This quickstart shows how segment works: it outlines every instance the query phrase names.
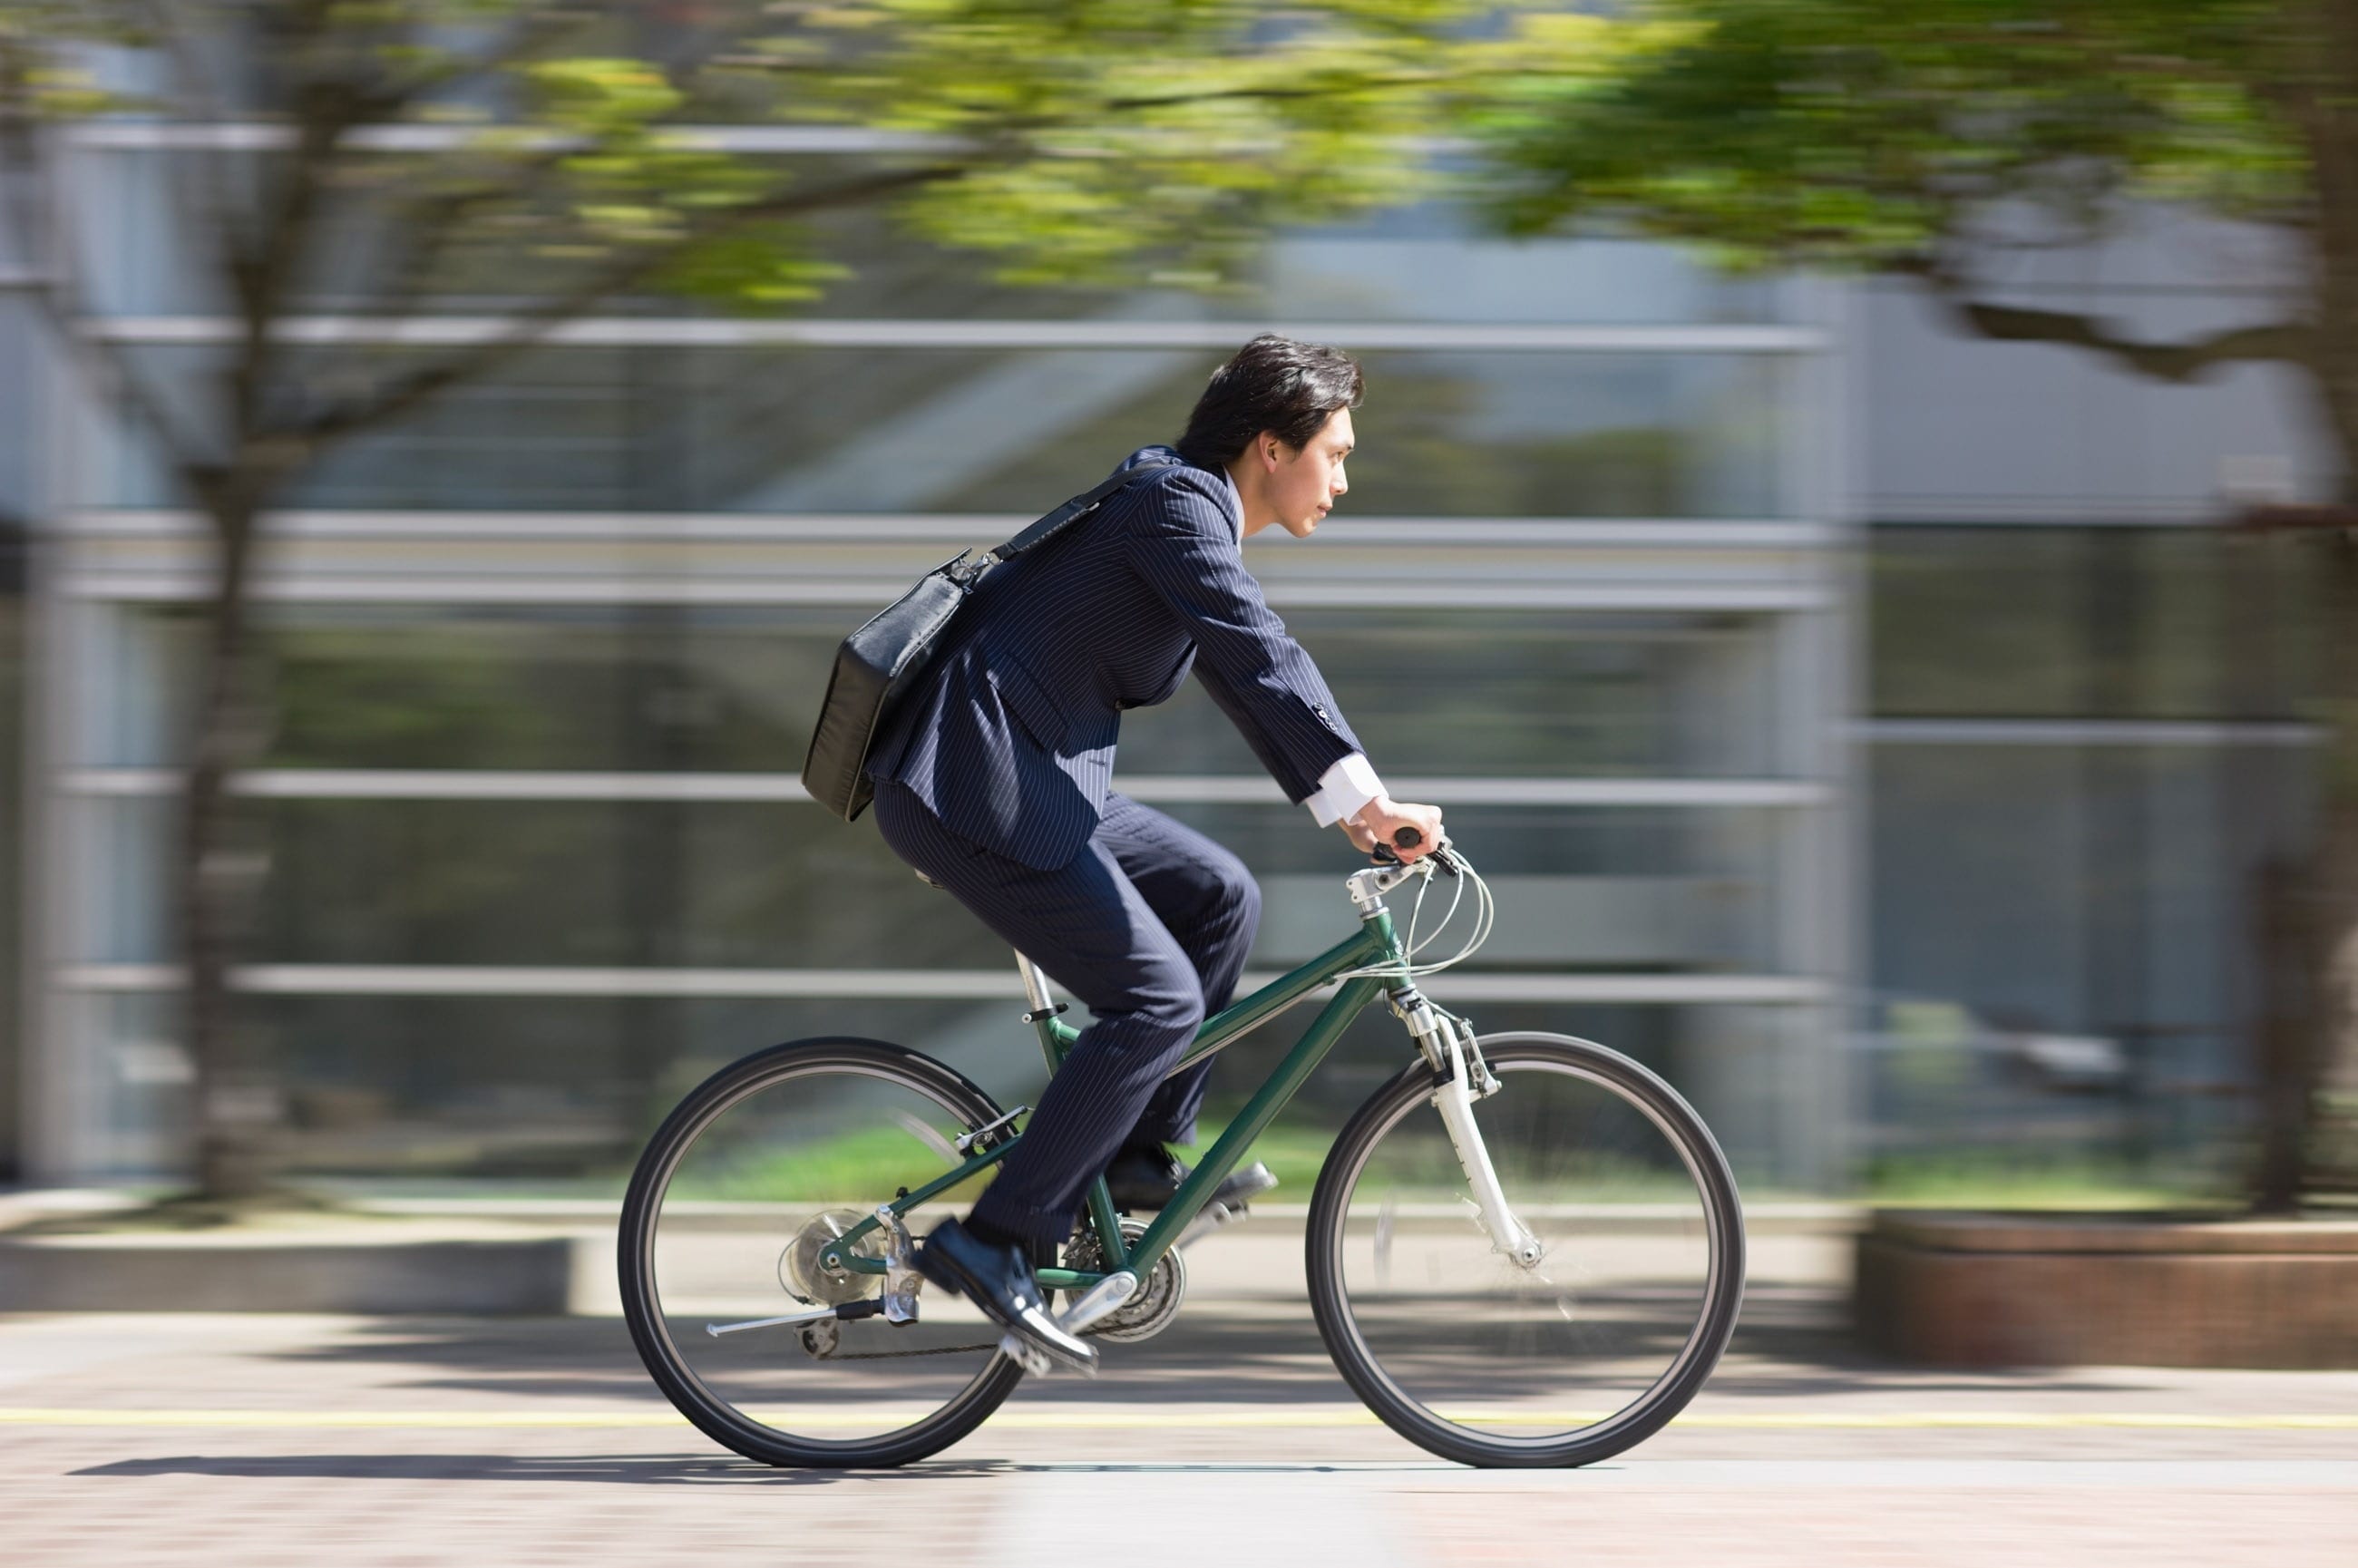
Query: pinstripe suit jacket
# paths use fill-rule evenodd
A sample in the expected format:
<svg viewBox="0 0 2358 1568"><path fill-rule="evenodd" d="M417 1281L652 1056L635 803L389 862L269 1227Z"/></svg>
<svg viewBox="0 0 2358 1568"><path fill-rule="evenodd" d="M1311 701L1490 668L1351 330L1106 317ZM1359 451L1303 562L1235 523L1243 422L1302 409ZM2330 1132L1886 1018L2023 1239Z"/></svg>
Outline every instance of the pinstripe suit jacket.
<svg viewBox="0 0 2358 1568"><path fill-rule="evenodd" d="M1174 695L1191 666L1293 803L1306 801L1327 769L1361 749L1313 661L1288 633L1243 565L1234 489L1222 473L1184 463L1174 449L1155 445L1130 454L1117 471L1160 461L1178 465L1117 493L1096 514L1052 542L989 571L951 628L923 685L888 719L867 762L870 776L907 785L952 832L1035 869L1053 869L1067 862L1095 831L1107 795L1122 709L1157 704Z"/></svg>

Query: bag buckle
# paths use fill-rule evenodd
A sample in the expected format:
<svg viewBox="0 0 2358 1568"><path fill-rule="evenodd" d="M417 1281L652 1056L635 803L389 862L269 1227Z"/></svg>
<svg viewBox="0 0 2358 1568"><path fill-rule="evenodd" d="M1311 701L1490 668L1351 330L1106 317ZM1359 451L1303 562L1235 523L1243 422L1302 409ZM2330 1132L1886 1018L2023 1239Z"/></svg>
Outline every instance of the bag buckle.
<svg viewBox="0 0 2358 1568"><path fill-rule="evenodd" d="M962 587L969 587L1001 560L995 549L975 556L967 556L952 563L946 569L948 576Z"/></svg>

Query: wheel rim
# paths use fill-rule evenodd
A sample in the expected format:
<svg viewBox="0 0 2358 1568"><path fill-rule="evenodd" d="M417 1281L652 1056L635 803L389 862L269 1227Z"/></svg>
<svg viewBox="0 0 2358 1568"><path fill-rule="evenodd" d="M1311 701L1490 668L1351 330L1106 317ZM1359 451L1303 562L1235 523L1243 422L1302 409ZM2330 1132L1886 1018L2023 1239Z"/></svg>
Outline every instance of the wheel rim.
<svg viewBox="0 0 2358 1568"><path fill-rule="evenodd" d="M1717 1355L1733 1314L1721 1309L1735 1250L1728 1206L1714 1200L1712 1178L1666 1115L1603 1072L1567 1059L1501 1054L1491 1058L1502 1092L1476 1105L1476 1119L1518 1216L1547 1248L1537 1271L1528 1274L1494 1249L1476 1217L1440 1118L1424 1091L1406 1092L1337 1174L1341 1212L1328 1244L1341 1325L1368 1374L1425 1423L1490 1452L1538 1454L1613 1444L1662 1419L1665 1396L1692 1387Z"/></svg>
<svg viewBox="0 0 2358 1568"><path fill-rule="evenodd" d="M639 1249L648 1306L644 1324L676 1373L716 1416L751 1438L812 1456L856 1457L892 1444L921 1440L987 1394L1010 1370L995 1355L996 1330L968 1304L929 1287L921 1290L919 1321L896 1326L877 1316L839 1324L836 1357L814 1357L795 1328L759 1328L713 1336L706 1326L808 1311L786 1288L793 1243L827 1213L862 1212L949 1169L958 1158L949 1141L975 1122L947 1093L877 1068L830 1061L771 1075L719 1102L676 1144L654 1178ZM963 1187L940 1195L917 1219L916 1231L974 1195ZM882 1281L871 1276L864 1295L881 1294Z"/></svg>

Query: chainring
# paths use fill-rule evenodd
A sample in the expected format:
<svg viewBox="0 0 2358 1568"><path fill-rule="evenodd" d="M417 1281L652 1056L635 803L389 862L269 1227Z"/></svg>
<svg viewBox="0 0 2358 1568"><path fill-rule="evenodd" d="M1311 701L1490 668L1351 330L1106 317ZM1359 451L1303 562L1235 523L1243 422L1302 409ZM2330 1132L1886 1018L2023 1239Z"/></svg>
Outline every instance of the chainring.
<svg viewBox="0 0 2358 1568"><path fill-rule="evenodd" d="M1183 1255L1174 1248L1165 1251L1132 1298L1084 1330L1084 1335L1121 1343L1149 1339L1163 1331L1174 1318L1184 1298L1185 1271ZM1066 1242L1064 1252L1065 1268L1096 1273L1104 1268L1103 1249L1095 1232L1085 1227ZM1146 1224L1132 1217L1120 1221L1126 1246L1133 1246L1145 1235ZM1068 1308L1080 1292L1068 1290L1065 1302Z"/></svg>

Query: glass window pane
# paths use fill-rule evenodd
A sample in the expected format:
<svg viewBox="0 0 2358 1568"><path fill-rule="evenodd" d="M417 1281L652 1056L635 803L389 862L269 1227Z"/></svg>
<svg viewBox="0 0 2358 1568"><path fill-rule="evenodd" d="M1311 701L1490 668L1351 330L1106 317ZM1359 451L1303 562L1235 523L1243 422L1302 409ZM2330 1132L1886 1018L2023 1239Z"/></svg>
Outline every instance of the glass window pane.
<svg viewBox="0 0 2358 1568"><path fill-rule="evenodd" d="M424 1191L439 1180L493 1181L533 1194L619 1197L644 1141L671 1107L703 1077L738 1057L784 1040L843 1033L904 1044L956 1067L1008 1106L1035 1103L1046 1072L1015 1000L960 1003L870 999L775 1001L248 997L243 1012L277 1063L290 1125L282 1152L296 1174ZM1773 1132L1790 1107L1795 1016L1790 1010L1734 1007L1612 1007L1514 1004L1463 1008L1481 1031L1541 1030L1603 1042L1660 1070L1702 1111L1744 1177L1773 1175ZM134 1175L182 1162L190 1076L172 998L124 994L77 999L93 1050L77 1059L94 1120L89 1142L95 1172ZM1380 1005L1362 1012L1259 1147L1285 1181L1281 1201L1304 1203L1329 1140L1351 1109L1410 1061L1413 1046ZM1217 1058L1199 1134L1208 1140L1264 1079L1312 1016L1298 1009L1241 1041Z"/></svg>
<svg viewBox="0 0 2358 1568"><path fill-rule="evenodd" d="M1767 622L1755 618L1668 615L1649 617L1513 611L1362 611L1300 608L1286 611L1287 626L1316 659L1347 720L1379 769L1390 775L1634 776L1754 776L1772 773L1778 718L1770 687ZM1168 705L1125 715L1120 765L1126 773L1263 772L1234 725L1193 678Z"/></svg>
<svg viewBox="0 0 2358 1568"><path fill-rule="evenodd" d="M1873 936L1859 1039L1872 1148L1900 1155L2008 1145L2135 1160L2154 1150L2194 1150L2234 1133L2242 1112L2254 971L2252 887L2264 858L2299 850L2309 793L2306 755L2289 747L1962 746L1879 744L1872 750Z"/></svg>
<svg viewBox="0 0 2358 1568"><path fill-rule="evenodd" d="M522 801L260 800L252 806L269 869L249 953L266 963L822 968L1003 968L1008 947L945 892L925 886L890 851L868 820L846 827L813 806ZM1760 973L1779 967L1775 871L1779 812L1769 808L1659 810L1464 806L1448 809L1450 833L1488 880L1498 906L1496 930L1468 970ZM1342 881L1360 862L1336 829L1318 829L1298 806L1165 804L1159 807L1240 854L1261 884L1265 911L1252 962L1267 971L1301 962L1349 935L1357 924ZM81 961L154 963L169 958L174 939L162 880L173 845L171 803L152 798L81 803L104 849L72 955ZM1473 927L1471 894L1444 927L1455 884L1436 876L1417 921L1428 960L1454 953ZM1405 935L1412 900L1394 902Z"/></svg>
<svg viewBox="0 0 2358 1568"><path fill-rule="evenodd" d="M1775 968L1773 871L1778 814L1766 810L1575 809L1451 806L1443 795L1448 831L1489 882L1499 907L1494 935L1466 969L1756 972ZM1348 934L1353 918L1341 880L1360 863L1336 829L1314 829L1302 807L1164 804L1160 807L1238 853L1261 882L1265 906L1255 961L1275 967L1301 962ZM1419 939L1439 932L1426 959L1454 954L1470 930L1473 904L1469 894L1448 927L1439 925L1454 888L1437 876L1426 895ZM1391 901L1404 935L1410 899Z"/></svg>
<svg viewBox="0 0 2358 1568"><path fill-rule="evenodd" d="M693 511L829 514L970 512L1040 514L1094 482L1137 446L1176 439L1221 350L692 349L562 348L524 355L494 379L457 389L415 415L336 448L288 491L288 504L324 508ZM1361 355L1368 380L1345 514L1759 518L1790 514L1790 365L1766 355L1382 351ZM93 506L170 505L171 492L142 443L120 431L93 469ZM371 350L308 362L323 395L417 362L420 350ZM215 350L142 349L140 362L187 401L219 357Z"/></svg>
<svg viewBox="0 0 2358 1568"><path fill-rule="evenodd" d="M269 763L296 768L439 768L799 773L838 643L877 606L778 606L760 610L276 605L262 608L276 709ZM1333 687L1340 708L1381 772L1391 776L1751 777L1773 774L1782 718L1774 694L1769 622L1759 617L1300 607L1286 617ZM109 641L111 704L90 720L88 765L160 766L177 753L166 711L186 713L194 648L194 613L178 609L120 612ZM1192 678L1169 703L1125 714L1119 756L1121 774L1265 774L1237 729Z"/></svg>
<svg viewBox="0 0 2358 1568"><path fill-rule="evenodd" d="M279 801L267 804L274 881L256 950L279 962L830 968L1009 968L1008 950L944 893L917 881L866 821L848 827L812 805L397 801Z"/></svg>
<svg viewBox="0 0 2358 1568"><path fill-rule="evenodd" d="M1033 1033L1015 1020L1022 1001L913 1002L891 1000L737 1001L589 999L585 998L245 997L240 1011L277 1068L291 1129L283 1150L294 1171L398 1178L440 1175L510 1178L619 1195L641 1146L670 1108L708 1073L744 1054L787 1039L849 1033L910 1044L970 1076L1011 1106L1035 1093L1044 1072ZM107 1168L125 1172L174 1165L190 1079L172 997L127 995L82 998L99 1047L83 1059L92 1100L107 1130Z"/></svg>
<svg viewBox="0 0 2358 1568"><path fill-rule="evenodd" d="M329 800L263 803L272 875L254 951L269 962L1001 969L1008 949L950 897L916 881L866 821L847 827L811 806ZM1582 811L1481 806L1449 811L1451 834L1487 873L1499 905L1498 929L1476 963L1486 969L1755 970L1774 966L1773 813L1765 810ZM1349 935L1357 922L1341 883L1358 862L1336 830L1318 830L1299 807L1169 805L1163 808L1238 851L1261 880L1266 908L1255 963L1271 968L1299 962ZM124 922L107 957L153 959L164 936L157 925ZM1419 933L1433 936L1455 889L1442 878L1428 892ZM1425 956L1452 953L1472 928L1471 896ZM158 802L104 804L140 823L160 820Z"/></svg>
<svg viewBox="0 0 2358 1568"><path fill-rule="evenodd" d="M2212 530L2018 527L1947 528L1892 524L1871 532L1872 697L1876 713L1887 715L2091 718L2274 718L2295 712L2305 670L2313 661L2319 618L2312 562L2301 541L2234 535Z"/></svg>
<svg viewBox="0 0 2358 1568"><path fill-rule="evenodd" d="M2076 535L2043 530L1935 530L1893 527L1872 534L1872 701L1877 713L1920 715L1997 714L2078 714L2083 709L2085 683L2080 643L2081 606L2074 592L2081 540Z"/></svg>
<svg viewBox="0 0 2358 1568"><path fill-rule="evenodd" d="M648 608L265 604L254 612L265 651L273 724L266 763L295 768L486 769L799 773L838 644L878 606L782 606L740 611ZM103 658L112 701L90 721L84 766L167 766L185 752L180 736L192 703L197 612L173 606L124 611L112 616Z"/></svg>

